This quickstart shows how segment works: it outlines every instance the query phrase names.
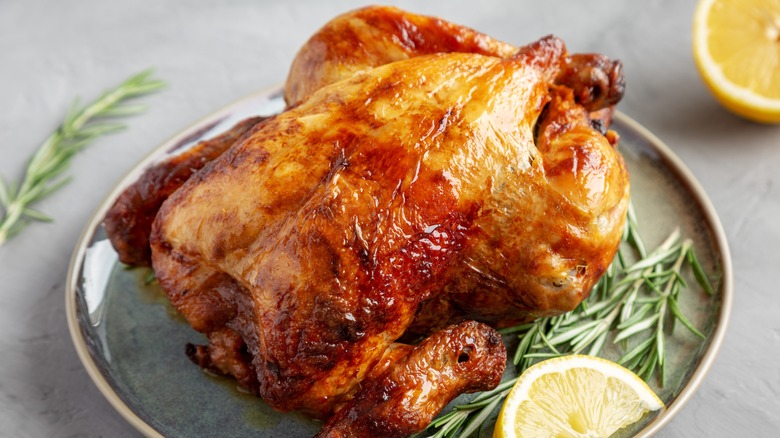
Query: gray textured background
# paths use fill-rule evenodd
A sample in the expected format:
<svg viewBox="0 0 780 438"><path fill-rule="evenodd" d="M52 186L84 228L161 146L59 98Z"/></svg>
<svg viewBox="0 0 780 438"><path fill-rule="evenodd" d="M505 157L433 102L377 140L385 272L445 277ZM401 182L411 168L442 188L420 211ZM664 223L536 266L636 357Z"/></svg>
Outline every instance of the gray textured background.
<svg viewBox="0 0 780 438"><path fill-rule="evenodd" d="M177 1L79 1L1 0L0 5L0 176L16 180L30 155L58 123L75 95L90 99L135 72L152 66L171 85L167 90L146 100L152 110L130 121L128 131L103 139L74 160L72 184L38 207L57 219L52 225L33 225L0 251L0 435L25 437L136 436L136 432L112 409L86 375L70 342L64 314L64 285L70 254L88 217L120 177L153 147L211 111L257 90L282 82L298 46L330 17L365 2ZM509 42L524 43L551 32L565 39L571 51L598 51L623 60L629 89L619 108L654 132L682 158L708 192L722 221L731 246L735 272L735 299L731 323L722 350L705 382L683 411L659 435L665 437L775 436L780 427L780 292L780 220L780 128L753 124L731 116L717 105L698 77L691 54L690 34L694 0L604 1L491 1L470 1L390 2L414 11L437 15L479 29Z"/></svg>

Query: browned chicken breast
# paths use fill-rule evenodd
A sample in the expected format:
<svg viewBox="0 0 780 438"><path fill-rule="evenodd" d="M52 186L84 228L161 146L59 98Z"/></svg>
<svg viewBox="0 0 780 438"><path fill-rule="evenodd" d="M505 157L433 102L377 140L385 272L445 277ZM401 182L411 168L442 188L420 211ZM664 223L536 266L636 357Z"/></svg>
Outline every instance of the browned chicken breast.
<svg viewBox="0 0 780 438"><path fill-rule="evenodd" d="M209 335L209 346L188 346L188 355L202 367L232 376L279 411L299 410L326 421L320 436L406 436L421 430L455 395L495 387L503 371L507 355L494 326L570 311L586 296L614 257L622 232L628 200L628 174L614 144L617 135L606 131L613 105L620 99L624 86L619 64L599 55L569 55L561 41L551 36L519 49L460 26L387 8L368 8L339 17L315 34L296 58L285 90L290 109L265 121L236 127L234 143L176 189L166 192L150 233L152 264L162 287L193 328ZM123 204L125 210L157 211L136 196ZM146 247L115 232L114 246ZM417 346L398 342L414 334L428 335ZM132 212L107 216L107 223L131 216ZM188 161L205 155L196 149Z"/></svg>
<svg viewBox="0 0 780 438"><path fill-rule="evenodd" d="M351 76L355 73L392 62L428 54L456 52L475 53L506 58L517 52L518 48L466 27L448 22L439 18L412 14L393 7L374 6L353 11L335 18L314 34L300 50L293 61L285 86L285 100L291 106L298 104L315 91L323 86Z"/></svg>

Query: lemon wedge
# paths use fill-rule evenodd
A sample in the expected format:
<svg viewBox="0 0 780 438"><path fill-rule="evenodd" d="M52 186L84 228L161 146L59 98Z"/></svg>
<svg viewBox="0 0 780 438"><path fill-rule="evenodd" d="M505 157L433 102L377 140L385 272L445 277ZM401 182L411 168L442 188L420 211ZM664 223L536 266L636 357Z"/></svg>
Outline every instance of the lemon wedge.
<svg viewBox="0 0 780 438"><path fill-rule="evenodd" d="M613 362L593 356L571 355L543 361L529 368L520 376L507 397L497 420L493 437L607 437L624 427L634 423L648 413L663 408L664 404L647 384L633 372Z"/></svg>
<svg viewBox="0 0 780 438"><path fill-rule="evenodd" d="M719 102L730 111L751 120L768 123L780 123L780 0L700 0L696 9L693 26L693 51L696 64L702 77Z"/></svg>

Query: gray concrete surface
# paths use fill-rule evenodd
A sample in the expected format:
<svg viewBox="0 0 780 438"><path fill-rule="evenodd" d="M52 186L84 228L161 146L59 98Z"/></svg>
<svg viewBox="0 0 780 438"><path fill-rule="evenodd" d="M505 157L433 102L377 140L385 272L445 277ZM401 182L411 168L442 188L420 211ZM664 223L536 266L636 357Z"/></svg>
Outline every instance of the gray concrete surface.
<svg viewBox="0 0 780 438"><path fill-rule="evenodd" d="M146 100L152 110L129 121L128 131L103 139L77 157L71 169L73 183L37 207L56 218L54 224L34 224L0 251L0 437L130 437L138 434L111 408L87 376L72 347L64 312L65 279L71 252L87 219L112 186L149 150L202 116L249 93L283 81L293 55L306 38L331 16L365 3L358 1L196 1L4 0L0 2L0 174L7 179L18 179L27 159L62 118L74 95L89 99L135 72L151 67L171 85L167 90ZM691 54L692 0L604 1L459 1L392 2L413 11L437 15L479 29L509 42L524 43L551 32L564 38L572 51L598 51L623 60L629 88L620 109L655 133L679 155L706 189L723 223L731 247L735 273L735 298L731 323L723 347L706 380L691 401L658 437L774 437L780 429L780 292L780 192L780 126L764 126L738 119L719 107L698 77Z"/></svg>

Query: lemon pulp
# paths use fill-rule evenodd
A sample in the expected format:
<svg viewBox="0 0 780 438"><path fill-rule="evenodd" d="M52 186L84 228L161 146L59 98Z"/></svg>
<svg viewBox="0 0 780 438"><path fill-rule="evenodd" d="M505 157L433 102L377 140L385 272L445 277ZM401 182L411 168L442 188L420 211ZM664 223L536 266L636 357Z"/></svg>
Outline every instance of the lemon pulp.
<svg viewBox="0 0 780 438"><path fill-rule="evenodd" d="M619 365L596 357L574 355L544 361L530 368L520 377L507 398L498 419L494 433L494 437L607 437L622 428L638 421L648 413L663 408L663 403L640 377Z"/></svg>
<svg viewBox="0 0 780 438"><path fill-rule="evenodd" d="M700 0L694 22L694 54L699 71L716 98L728 109L749 119L765 122L780 122L780 0Z"/></svg>

